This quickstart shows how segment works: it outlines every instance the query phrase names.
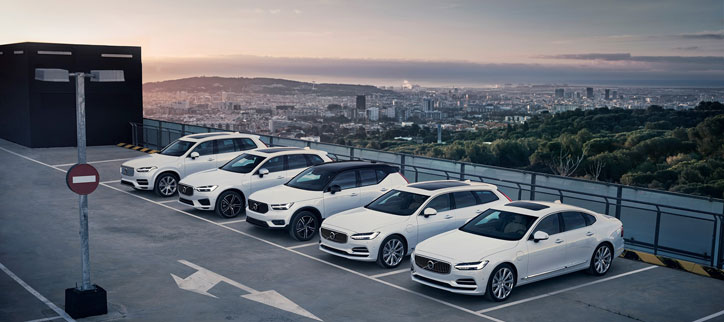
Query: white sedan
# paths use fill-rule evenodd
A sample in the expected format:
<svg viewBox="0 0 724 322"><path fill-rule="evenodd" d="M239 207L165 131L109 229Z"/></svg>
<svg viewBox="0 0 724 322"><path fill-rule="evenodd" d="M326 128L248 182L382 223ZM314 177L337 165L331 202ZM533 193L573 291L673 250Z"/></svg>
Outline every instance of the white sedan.
<svg viewBox="0 0 724 322"><path fill-rule="evenodd" d="M338 256L354 260L377 262L382 268L390 268L398 266L405 255L421 241L443 232L458 228L468 220L493 206L505 204L511 201L493 185L478 182L447 180L407 184L407 186L391 190L364 207L343 212L324 221L321 228L320 250Z"/></svg>
<svg viewBox="0 0 724 322"><path fill-rule="evenodd" d="M413 280L422 284L456 293L483 295L494 301L503 301L509 297L514 287L576 271L585 270L594 275L604 275L610 269L613 259L623 253L623 225L618 219L576 207L557 203L526 201L516 201L501 207L491 208L468 222L460 228L431 238L419 244L413 254L411 275Z"/></svg>

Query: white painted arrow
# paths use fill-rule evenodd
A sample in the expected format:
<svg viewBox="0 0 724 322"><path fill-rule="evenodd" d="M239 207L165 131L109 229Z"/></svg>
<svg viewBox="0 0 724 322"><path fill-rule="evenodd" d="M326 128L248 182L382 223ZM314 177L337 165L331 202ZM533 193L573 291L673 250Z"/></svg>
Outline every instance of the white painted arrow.
<svg viewBox="0 0 724 322"><path fill-rule="evenodd" d="M214 295L207 292L219 283L224 282L245 291L249 293L240 297L283 310L289 312L316 320L323 321L300 306L273 290L265 291L261 292L197 265L185 260L179 260L180 263L198 270L186 278L181 278L173 274L170 274L179 288L211 297L218 298Z"/></svg>

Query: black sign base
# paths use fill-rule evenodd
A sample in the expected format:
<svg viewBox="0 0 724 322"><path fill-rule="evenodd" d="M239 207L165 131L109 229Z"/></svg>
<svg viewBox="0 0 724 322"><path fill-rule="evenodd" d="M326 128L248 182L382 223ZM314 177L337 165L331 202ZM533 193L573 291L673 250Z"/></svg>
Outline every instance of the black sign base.
<svg viewBox="0 0 724 322"><path fill-rule="evenodd" d="M75 319L91 316L102 315L107 314L107 294L105 290L99 286L94 284L94 289L83 291L76 288L69 288L65 290L65 310L69 315Z"/></svg>

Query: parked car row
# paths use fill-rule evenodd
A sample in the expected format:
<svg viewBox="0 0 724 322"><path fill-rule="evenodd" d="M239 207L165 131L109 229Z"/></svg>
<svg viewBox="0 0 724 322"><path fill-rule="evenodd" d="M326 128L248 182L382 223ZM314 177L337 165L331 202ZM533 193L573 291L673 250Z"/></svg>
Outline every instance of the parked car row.
<svg viewBox="0 0 724 322"><path fill-rule="evenodd" d="M448 180L408 183L397 166L374 162L358 161L334 162L324 151L288 147L268 148L258 137L235 133L208 133L186 136L172 143L158 154L138 158L124 163L121 168L121 181L140 190L152 190L164 197L179 193L179 202L199 210L212 211L223 218L232 218L245 213L247 223L261 228L284 230L298 241L309 241L319 234L319 249L323 252L352 260L374 262L384 268L398 267L406 256L410 256L412 280L424 285L456 293L483 295L494 301L503 301L509 297L514 287L584 269L595 275L606 275L614 258L623 252L623 225L618 219L558 202L512 201L494 185L479 182Z"/></svg>

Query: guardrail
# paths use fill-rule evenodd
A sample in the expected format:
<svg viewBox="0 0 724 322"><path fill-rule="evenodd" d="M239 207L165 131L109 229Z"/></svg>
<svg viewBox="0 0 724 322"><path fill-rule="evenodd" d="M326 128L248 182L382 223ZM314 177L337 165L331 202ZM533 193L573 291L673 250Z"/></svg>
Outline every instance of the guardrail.
<svg viewBox="0 0 724 322"><path fill-rule="evenodd" d="M308 147L325 151L337 160L371 160L398 165L405 176L412 182L445 179L473 180L494 184L511 198L550 201L557 200L616 217L623 221L627 248L640 250L658 255L690 261L723 269L724 259L724 200L579 179L513 169L360 148L265 135L259 135L262 141L271 146L287 146ZM150 119L144 119L143 124L131 123L133 144L156 149L160 149L177 139L188 134L224 131L226 130Z"/></svg>

